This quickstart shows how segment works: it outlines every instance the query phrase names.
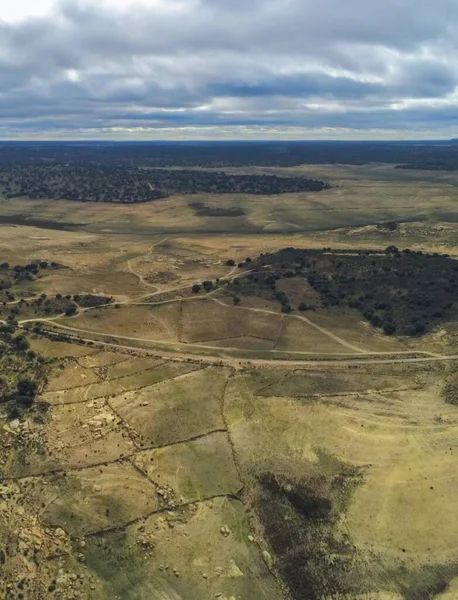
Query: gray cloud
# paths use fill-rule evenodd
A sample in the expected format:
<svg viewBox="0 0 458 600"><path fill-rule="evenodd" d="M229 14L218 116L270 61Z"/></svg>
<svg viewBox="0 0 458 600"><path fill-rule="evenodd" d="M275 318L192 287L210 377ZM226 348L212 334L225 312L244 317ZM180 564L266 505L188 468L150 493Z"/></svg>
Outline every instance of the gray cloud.
<svg viewBox="0 0 458 600"><path fill-rule="evenodd" d="M439 135L455 134L448 129L458 119L458 68L454 59L457 51L458 3L454 0L385 0L381 2L370 0L290 0L193 0L168 8L138 7L123 11L94 3L66 0L58 4L54 15L12 23L0 22L0 137L48 135L65 131L66 135L128 130L179 136L191 128L194 136L218 126L233 127L238 136L245 126L248 133L292 127L304 132L330 128L360 131L388 130L411 135L434 131Z"/></svg>

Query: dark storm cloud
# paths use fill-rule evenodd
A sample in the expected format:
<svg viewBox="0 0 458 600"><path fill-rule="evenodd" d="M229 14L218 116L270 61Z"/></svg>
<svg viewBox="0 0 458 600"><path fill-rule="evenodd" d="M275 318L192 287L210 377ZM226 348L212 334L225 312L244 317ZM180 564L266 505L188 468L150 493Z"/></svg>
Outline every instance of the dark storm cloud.
<svg viewBox="0 0 458 600"><path fill-rule="evenodd" d="M454 0L383 0L283 0L191 0L118 9L102 4L66 0L57 5L53 15L11 23L0 22L0 138L27 132L50 134L54 131L103 131L141 128L145 130L200 128L219 126L248 127L346 128L358 131L380 129L414 132L436 131L441 135L456 119L458 100L454 95L458 79L456 61L458 25L458 3Z"/></svg>
<svg viewBox="0 0 458 600"><path fill-rule="evenodd" d="M334 77L321 73L305 73L294 75L273 75L258 82L249 81L216 83L207 85L207 90L211 95L222 96L250 97L263 96L273 96L277 95L301 98L316 97L328 97L338 99L356 99L383 92L383 86L379 84L361 82L347 77Z"/></svg>
<svg viewBox="0 0 458 600"><path fill-rule="evenodd" d="M394 87L398 87L401 93L408 93L412 96L417 97L426 97L435 98L443 96L452 92L457 84L457 75L455 70L450 66L430 59L426 60L417 59L413 58L400 65L398 71L394 77Z"/></svg>

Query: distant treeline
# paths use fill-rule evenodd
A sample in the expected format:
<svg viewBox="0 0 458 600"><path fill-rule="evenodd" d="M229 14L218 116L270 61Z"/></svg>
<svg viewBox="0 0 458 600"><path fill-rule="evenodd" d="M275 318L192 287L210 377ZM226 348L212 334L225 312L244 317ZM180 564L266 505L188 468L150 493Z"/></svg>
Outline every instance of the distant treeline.
<svg viewBox="0 0 458 600"><path fill-rule="evenodd" d="M196 142L192 143L176 142L165 143L75 142L0 142L0 165L50 165L57 164L122 166L126 167L143 166L160 168L173 166L186 167L270 166L287 167L305 164L362 164L377 162L399 165L403 168L424 168L453 170L458 168L458 141L452 140L445 142L337 142L327 141L305 142Z"/></svg>
<svg viewBox="0 0 458 600"><path fill-rule="evenodd" d="M458 142L413 143L385 142L275 142L199 143L20 143L6 142L0 145L0 189L6 197L50 198L83 201L129 203L146 202L166 197L172 194L224 193L265 195L321 191L330 187L326 182L301 176L283 177L265 174L227 174L220 169L231 167L263 166L268 167L288 167L306 164L363 164L372 162L389 163L403 169L427 169L452 171L458 169ZM209 168L221 170L199 170Z"/></svg>
<svg viewBox="0 0 458 600"><path fill-rule="evenodd" d="M203 193L220 194L231 193L265 195L307 192L318 192L331 187L326 182L304 177L279 177L272 175L234 175L216 171L144 168L140 165L136 166L80 164L46 164L40 165L35 164L6 165L0 166L0 187L7 198L18 197L62 199L82 201L131 203L144 202L166 197L172 194L192 194Z"/></svg>

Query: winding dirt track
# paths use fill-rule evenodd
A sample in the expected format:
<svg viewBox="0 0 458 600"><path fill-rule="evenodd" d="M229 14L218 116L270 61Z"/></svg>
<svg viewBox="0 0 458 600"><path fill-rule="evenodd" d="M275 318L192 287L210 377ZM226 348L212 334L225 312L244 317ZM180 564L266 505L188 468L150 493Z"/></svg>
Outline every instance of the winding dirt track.
<svg viewBox="0 0 458 600"><path fill-rule="evenodd" d="M298 319L303 321L323 334L329 337L338 343L352 350L358 354L392 355L395 354L420 354L442 359L444 356L426 351L397 351L391 352L369 351L349 343L342 338L336 335L327 329L320 326L305 317L298 315L286 315L286 318ZM278 315L278 313L266 309L262 309L238 306L237 309L248 310L273 315ZM227 304L216 298L210 298L215 302L223 306L228 306ZM311 354L308 352L289 352L285 351L285 353L294 354ZM283 351L273 350L271 352L279 353Z"/></svg>
<svg viewBox="0 0 458 600"><path fill-rule="evenodd" d="M352 351L353 355L347 353L316 353L312 352L271 350L272 358L264 359L255 358L251 359L228 356L227 352L241 352L238 348L225 348L203 344L173 342L112 334L69 326L56 322L66 315L62 314L53 317L28 319L19 321L19 326L23 327L26 323L39 322L51 323L55 327L65 330L71 338L104 346L158 355L175 360L197 360L210 364L217 363L234 367L249 364L261 366L293 366L351 364L384 364L458 360L458 355L447 356L420 350L384 352L367 350L351 343L302 315L284 315L285 319L296 319L302 321L345 348ZM141 285L155 289L155 291L121 301L119 304L127 305L143 304L156 305L195 300L209 299L225 307L230 306L221 300L212 296L216 289L204 295L172 299L156 302L138 302L145 298L153 298L158 295L189 288L189 284L182 285L163 290L159 287L146 281L143 276L135 271L131 264L133 260L152 254L154 248L169 240L169 235L152 245L148 253L128 260L127 264L129 271L137 277ZM278 312L260 308L240 306L236 309L278 316ZM296 355L315 356L315 359L282 359L273 357L282 353L286 355ZM116 342L119 340L159 346L150 350ZM213 351L213 355L192 353L185 351L191 349ZM233 279L237 270L236 265L221 280ZM83 313L97 307L88 307L79 311L72 319L76 319ZM115 340L111 342L100 341L100 337ZM342 358L318 358L317 354L321 357L331 357L342 356Z"/></svg>
<svg viewBox="0 0 458 600"><path fill-rule="evenodd" d="M136 260L140 258L144 258L146 256L151 255L154 248L160 245L169 239L169 235L167 237L157 242L152 245L149 252L145 255L140 255L131 259L127 260L127 265L129 270L132 274L138 278L139 284L147 287L154 288L157 292L160 288L156 285L152 284L145 280L144 276L133 269L132 265L132 261Z"/></svg>
<svg viewBox="0 0 458 600"><path fill-rule="evenodd" d="M97 342L97 338L110 338L114 340L124 340L132 342L149 343L164 347L166 352L168 347L181 353L181 349L192 348L216 351L219 360L225 358L224 349L219 346L214 346L203 344L176 342L169 342L162 340L150 339L107 333L65 325L57 322L63 315L59 315L55 317L30 319L19 321L20 326L32 322L50 322L57 327L73 333L94 336L87 341ZM386 352L363 349L350 343L326 329L314 323L308 318L297 315L285 315L285 319L300 319L346 348L350 349L358 356L365 357L362 362L375 362L376 358L369 360L369 356L380 357L406 356L404 359L384 359L390 362L404 362L421 360L411 356L420 354L423 360L453 360L453 356L446 356L426 351L398 351ZM273 359L249 359L254 365L256 360L260 360L262 364L308 364L316 361L322 364L339 362L341 364L347 362L344 358L331 361L317 359L314 361L310 360L302 361L271 358ZM227 303L212 297L211 292L203 296L194 296L189 298L176 300L172 299L156 303L157 305L177 302L210 299L224 307L228 307ZM313 352L272 350L271 354L302 355L318 355ZM240 307L236 309L278 316L276 312L265 309L246 307ZM185 356L209 360L207 355L198 357L194 354L189 354ZM333 353L318 353L322 356L337 356L339 352ZM225 350L235 352L241 350L237 348L226 347ZM141 303L131 301L127 304L153 304L147 302ZM357 364L357 359L348 357L352 364ZM232 272L226 276L231 277ZM79 316L75 315L74 320ZM250 352L248 349L243 352Z"/></svg>
<svg viewBox="0 0 458 600"><path fill-rule="evenodd" d="M334 334L328 330L314 323L307 318L302 316L296 315L287 315L287 318L292 318L301 320L305 322L312 327L319 331L323 334L329 337L338 343L352 350L357 353L366 353L366 351L347 342L341 338ZM249 310L255 312L274 315L279 314L265 309L238 306L238 309L245 310ZM221 301L215 298L212 298L213 301L223 306L229 306Z"/></svg>
<svg viewBox="0 0 458 600"><path fill-rule="evenodd" d="M53 323L56 327L64 329L69 332L70 337L81 342L88 342L101 346L140 353L153 356L159 356L163 359L185 361L197 361L209 364L217 364L237 368L244 367L248 364L254 366L269 366L286 367L348 365L381 364L400 364L430 362L453 361L458 360L458 355L439 356L433 355L415 357L407 356L395 358L395 356L413 353L391 353L390 357L382 358L379 353L366 353L364 359L360 354L355 358L327 359L308 359L304 360L294 359L255 359L231 357L224 354L219 347L214 348L222 353L213 356L182 352L175 347L184 346L201 347L207 349L214 349L208 346L160 342L176 349L172 350L147 349L114 342L103 342L96 336L109 337L115 339L125 339L142 343L149 343L145 339L123 336L118 336L69 327L57 323ZM91 334L96 337L81 337L79 334Z"/></svg>

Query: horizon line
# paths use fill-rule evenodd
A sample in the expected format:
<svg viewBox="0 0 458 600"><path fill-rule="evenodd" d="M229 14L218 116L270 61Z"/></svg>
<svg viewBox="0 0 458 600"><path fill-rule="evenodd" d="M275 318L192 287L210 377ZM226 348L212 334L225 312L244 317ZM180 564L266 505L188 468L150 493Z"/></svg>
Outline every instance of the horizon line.
<svg viewBox="0 0 458 600"><path fill-rule="evenodd" d="M403 138L381 139L373 138L369 139L337 138L321 138L287 139L283 138L257 139L236 138L230 139L215 139L211 140L203 138L187 139L162 139L160 138L148 140L142 139L131 139L77 138L53 139L54 138L40 139L33 138L25 139L9 138L11 139L0 139L0 144L23 143L130 143L128 144L139 143L145 144L152 143L176 143L180 144L197 143L269 143L273 142L280 143L381 143L405 143L458 142L458 138Z"/></svg>

